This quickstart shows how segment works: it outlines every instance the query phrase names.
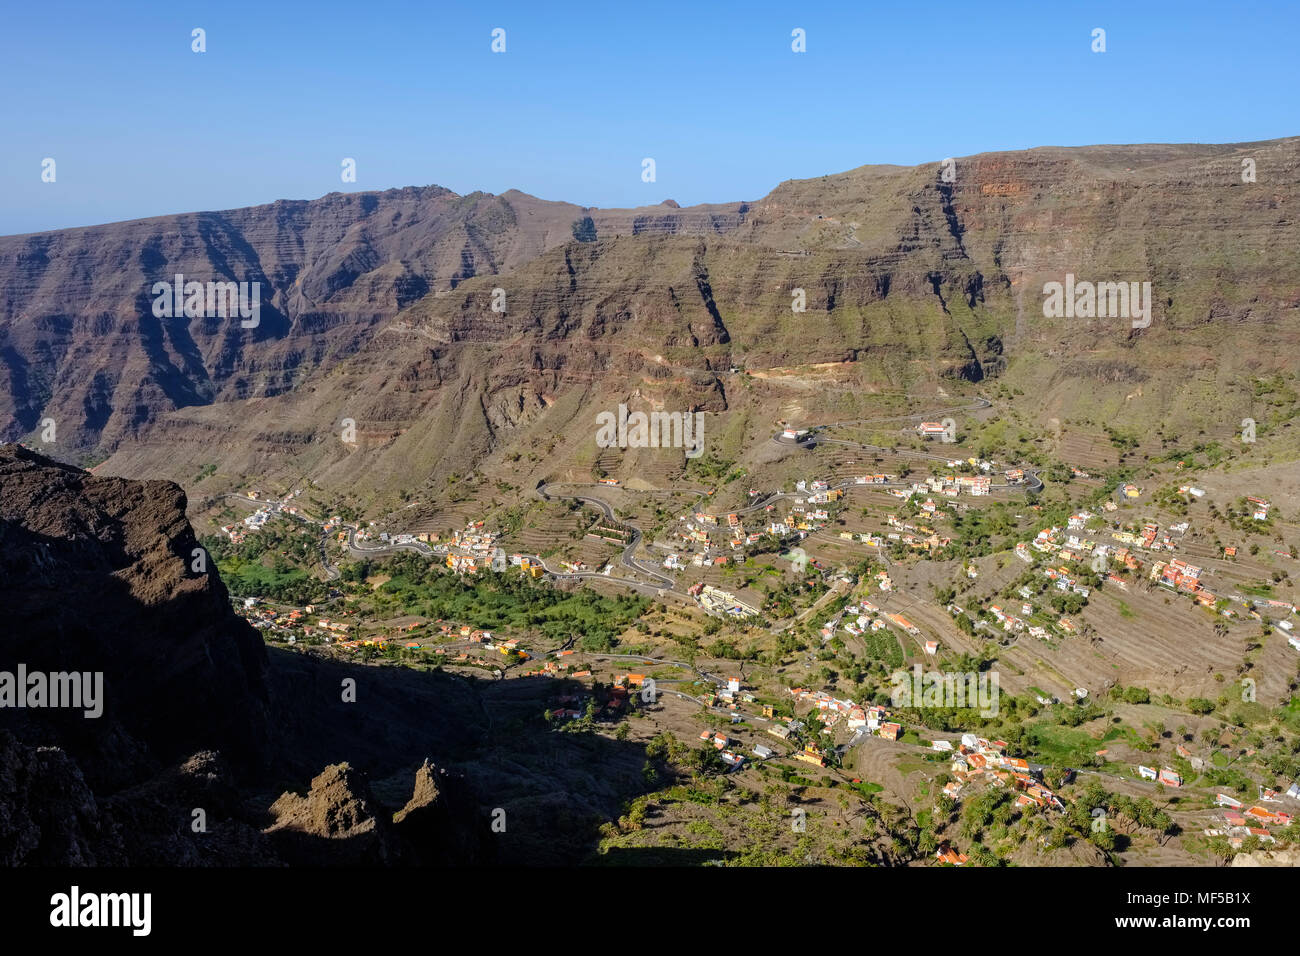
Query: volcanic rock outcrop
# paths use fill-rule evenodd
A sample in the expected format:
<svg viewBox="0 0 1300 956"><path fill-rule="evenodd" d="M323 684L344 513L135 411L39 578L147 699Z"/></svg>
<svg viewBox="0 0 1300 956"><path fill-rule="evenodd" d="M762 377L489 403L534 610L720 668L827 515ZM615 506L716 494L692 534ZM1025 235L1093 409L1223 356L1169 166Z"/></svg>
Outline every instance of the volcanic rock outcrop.
<svg viewBox="0 0 1300 956"><path fill-rule="evenodd" d="M464 747L475 739L472 692L442 675L380 670L281 652L269 656L257 632L234 613L219 575L199 547L185 516L185 494L170 482L98 477L14 445L0 447L0 604L6 611L0 638L0 676L10 692L0 710L0 865L243 865L462 862L481 858L479 809L454 777L434 771L427 755ZM91 674L99 691L69 707L66 700L32 697L18 675ZM370 793L362 767L413 781L414 794L394 826L393 812ZM272 804L267 788L330 760L344 760L317 774L306 797L286 794ZM338 689L344 676L361 682L373 706L341 705Z"/></svg>

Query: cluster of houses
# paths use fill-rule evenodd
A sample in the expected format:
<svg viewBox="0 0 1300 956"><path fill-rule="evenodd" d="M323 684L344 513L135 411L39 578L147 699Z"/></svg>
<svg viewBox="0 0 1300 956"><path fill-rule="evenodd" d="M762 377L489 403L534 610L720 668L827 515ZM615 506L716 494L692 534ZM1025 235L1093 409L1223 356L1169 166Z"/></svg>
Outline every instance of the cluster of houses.
<svg viewBox="0 0 1300 956"><path fill-rule="evenodd" d="M428 647L416 639L422 636L416 632L432 630L424 621L413 621L400 628L399 633L391 635L374 634L340 642L339 647L350 649L372 646L383 647L393 644L406 648L431 650L436 654L457 663L467 663L490 667L499 666L499 662L465 651L453 655L454 646ZM449 624L439 620L437 624L437 636L454 644L461 642L479 645L483 651L494 651L505 657L528 660L531 656L520 648L518 639L497 640L492 632L463 625ZM346 636L351 627L347 624L320 619L320 626Z"/></svg>
<svg viewBox="0 0 1300 956"><path fill-rule="evenodd" d="M494 636L491 631L475 628L465 625L446 624L439 622L438 630L441 637L476 643L491 644L494 640ZM512 648L518 644L516 640L505 642Z"/></svg>
<svg viewBox="0 0 1300 956"><path fill-rule="evenodd" d="M848 606L828 620L821 628L821 635L824 641L829 640L840 629L853 636L859 636L870 631L874 632L882 630L891 624L895 627L913 636L919 636L920 630L911 621L900 614L882 612L876 605L864 598L856 603Z"/></svg>
<svg viewBox="0 0 1300 956"><path fill-rule="evenodd" d="M948 497L956 497L963 493L975 496L986 496L992 491L992 479L988 474L970 475L951 475L927 477L924 482L916 482L910 487L913 494L935 493Z"/></svg>
<svg viewBox="0 0 1300 956"><path fill-rule="evenodd" d="M1006 611L999 605L991 605L988 610L1002 627L1004 631L1015 633L1026 631L1036 638L1043 639L1048 638L1048 632L1043 626L1029 624L1020 617ZM1021 613L1027 616L1034 613L1035 607L1029 603L1021 604Z"/></svg>
<svg viewBox="0 0 1300 956"><path fill-rule="evenodd" d="M264 499L260 491L252 489L243 496L249 499L265 502L254 513L244 518L242 522L221 527L222 533L226 534L233 543L240 543L249 533L261 530L270 519L281 513L308 520L291 502L301 494L301 489L294 489L281 500L272 500Z"/></svg>
<svg viewBox="0 0 1300 956"><path fill-rule="evenodd" d="M551 700L550 712L554 718L564 720L581 718L584 713L584 707L588 695L575 693L567 693L554 696Z"/></svg>
<svg viewBox="0 0 1300 956"><path fill-rule="evenodd" d="M1239 849L1247 838L1255 837L1264 843L1275 843L1275 838L1269 829L1289 826L1294 818L1292 814L1279 810L1275 811L1259 805L1244 809L1244 803L1220 792L1216 797L1216 805L1223 808L1224 827L1207 828L1203 832L1209 836L1222 836L1227 838L1231 846ZM1278 802L1278 793L1272 789L1260 788L1260 802ZM1300 783L1293 783L1284 795L1294 800L1300 800Z"/></svg>
<svg viewBox="0 0 1300 956"><path fill-rule="evenodd" d="M700 732L699 739L711 743L713 747L719 751L719 756L730 770L738 770L743 768L747 758L743 755L732 749L734 742L725 733L705 731ZM768 748L762 748L765 752ZM771 751L767 751L770 756Z"/></svg>
<svg viewBox="0 0 1300 956"><path fill-rule="evenodd" d="M1179 773L1172 768L1164 767L1158 771L1154 768L1140 765L1136 767L1139 778L1147 780L1151 780L1170 787L1179 788L1183 787L1183 779Z"/></svg>
<svg viewBox="0 0 1300 956"><path fill-rule="evenodd" d="M762 530L746 529L738 512L720 516L699 511L679 517L680 527L668 533L669 548L681 548L687 553L679 554L673 551L664 559L664 567L671 569L680 569L689 566L699 567L728 563L729 557L721 552L729 547L733 552L757 543L762 537Z"/></svg>
<svg viewBox="0 0 1300 956"><path fill-rule="evenodd" d="M868 533L856 533L845 531L841 531L838 535L840 539L848 541L856 541L869 546L878 547L882 546L885 540L884 536Z"/></svg>
<svg viewBox="0 0 1300 956"><path fill-rule="evenodd" d="M1084 536L1087 525L1096 515L1084 511L1069 517L1065 528L1054 526L1040 529L1033 540L1016 544L1014 551L1017 558L1031 565L1037 562L1035 552L1066 563L1060 566L1043 569L1041 573L1053 582L1057 590L1089 596L1089 589L1078 581L1066 565L1093 557L1093 568L1103 570L1109 582L1127 588L1126 581L1109 571L1116 562L1131 571L1140 572L1144 565L1133 549L1142 548L1154 551L1174 551L1190 526L1186 521L1173 525L1163 533L1156 523L1145 523L1140 532L1121 530L1111 532L1110 537L1124 547L1115 547ZM1192 593L1204 604L1213 605L1218 599L1199 583L1200 569L1178 559L1154 562L1150 572L1150 579L1167 587ZM1006 630L1026 630L1024 622L998 608L990 608ZM1030 628L1030 633L1043 638L1042 628ZM1030 614L1028 604L1024 614Z"/></svg>
<svg viewBox="0 0 1300 956"><path fill-rule="evenodd" d="M829 731L839 726L842 721L846 729L852 732L873 734L892 740L897 740L903 731L901 725L886 720L891 714L883 707L875 704L859 705L849 699L838 699L823 691L815 691L803 688L790 688L789 693L798 701L810 704L816 709L809 715L823 724L825 729Z"/></svg>
<svg viewBox="0 0 1300 956"><path fill-rule="evenodd" d="M253 530L258 530L264 522L264 520L255 526L253 525L242 526L238 524L225 525L221 527L221 532L227 535L232 543L238 544L244 540L249 532Z"/></svg>
<svg viewBox="0 0 1300 956"><path fill-rule="evenodd" d="M1160 561L1153 563L1149 578L1163 587L1199 595L1208 595L1208 603L1213 604L1217 599L1206 591L1200 581L1202 569L1179 559L1174 559L1168 562Z"/></svg>
<svg viewBox="0 0 1300 956"><path fill-rule="evenodd" d="M794 496L787 512L779 515L777 503L768 504L757 512L757 518L747 526L740 513L714 514L699 510L679 516L677 526L656 546L669 552L663 559L663 566L670 570L724 565L736 560L745 548L759 543L766 533L782 541L795 537L801 539L823 529L833 516L827 506L842 499L845 493L843 487L833 487L824 479L800 480L795 483ZM884 484L896 479L891 475L862 475L854 480L856 484ZM878 536L840 533L840 537L878 546L882 542ZM750 489L750 498L757 497L759 491Z"/></svg>
<svg viewBox="0 0 1300 956"><path fill-rule="evenodd" d="M410 544L418 541L427 542L438 539L438 535L429 532L413 533L401 533L391 534L387 532L381 532L378 539L386 543L399 544ZM367 533L365 537L370 538L373 534Z"/></svg>
<svg viewBox="0 0 1300 956"><path fill-rule="evenodd" d="M1094 515L1084 511L1069 517L1066 528L1052 527L1041 529L1032 541L1018 543L1014 550L1016 557L1031 565L1037 561L1034 552L1070 563L1092 556L1094 568L1104 566L1107 581L1127 589L1127 582L1109 570L1116 562L1134 573L1141 573L1144 566L1135 549L1157 552L1174 552L1190 527L1186 520L1163 529L1155 522L1144 523L1139 530L1113 530L1109 536L1121 547L1115 547L1081 535ZM1207 589L1201 581L1203 569L1178 558L1153 561L1148 574L1149 580L1165 588L1190 595L1201 605L1213 608L1219 603L1219 596ZM1062 591L1073 591L1087 598L1089 589L1080 585L1065 565L1042 571ZM1025 630L1024 623L1011 614L1000 614L998 609L990 609L1007 630ZM1266 516L1270 503L1252 496L1249 500L1257 509L1256 518ZM1239 595L1230 595L1232 600L1249 608L1256 603ZM1225 547L1226 557L1236 556L1236 547ZM1187 485L1183 490L1193 494L1204 492ZM1042 637L1042 628L1031 628L1029 633ZM1237 615L1231 608L1219 612L1228 617ZM1288 610L1295 611L1287 602L1274 602ZM1289 642L1300 651L1300 637ZM1258 612L1249 610L1251 618L1262 619ZM1289 622L1284 622L1283 629L1290 631Z"/></svg>
<svg viewBox="0 0 1300 956"><path fill-rule="evenodd" d="M951 539L940 535L933 529L923 525L912 524L892 514L887 516L887 525L898 530L886 533L885 538L890 541L897 541L909 547L920 550L935 551L943 548L951 543ZM933 502L928 500L921 505L922 511L933 515L936 509Z"/></svg>
<svg viewBox="0 0 1300 956"><path fill-rule="evenodd" d="M591 671L572 663L566 664L563 660L564 656L572 655L574 651L562 651L554 653L554 659L543 661L540 667L522 672L521 676L561 677L582 678L591 676Z"/></svg>
<svg viewBox="0 0 1300 956"><path fill-rule="evenodd" d="M823 530L833 516L829 506L843 498L845 482L834 488L827 479L797 480L788 512L780 514L776 502L759 509L757 520L747 526L742 513L714 514L700 510L679 516L678 525L654 546L666 553L661 562L665 569L675 571L724 565L736 561L745 548L757 544L767 533L784 542ZM932 477L891 493L905 500L921 495L927 499L919 504L922 512L938 517L941 508L929 495L953 498L964 492L978 496L990 494L992 462L973 458L966 462L955 460L948 464L986 472ZM951 544L951 538L940 535L932 528L891 515L888 519L891 530L884 534L838 531L839 538L881 548L892 540L921 551L936 551ZM714 590L705 603L706 609L735 616L747 616L751 613L736 596ZM882 485L896 482L896 475L883 474L863 474L851 480L855 485ZM818 570L825 570L817 560L810 558L807 565ZM698 585L690 590L695 597L702 597L702 587ZM751 499L760 493L751 489Z"/></svg>
<svg viewBox="0 0 1300 956"><path fill-rule="evenodd" d="M780 538L796 534L801 538L806 537L809 533L821 530L825 522L830 520L830 514L826 509L818 508L808 510L802 499L798 499L785 517L772 517L765 526L765 531ZM774 511L775 507L769 505L765 512L769 509Z"/></svg>
<svg viewBox="0 0 1300 956"><path fill-rule="evenodd" d="M992 741L969 733L963 734L950 767L954 780L945 786L943 793L954 801L959 800L961 792L967 785L981 780L993 786L1011 786L1018 792L1016 803L1020 808L1049 807L1064 811L1064 804L1058 796L1030 773L1029 765L1025 759L1005 756L1007 745L1004 741ZM931 747L937 751L954 751L951 741L935 739Z"/></svg>
<svg viewBox="0 0 1300 956"><path fill-rule="evenodd" d="M324 617L319 617L317 623L320 627L338 634L347 634L351 629L351 625L345 622L332 620ZM298 612L294 611L290 616Z"/></svg>
<svg viewBox="0 0 1300 956"><path fill-rule="evenodd" d="M519 567L522 572L532 578L540 578L546 573L546 569L539 559L520 554L511 554L508 560L510 565ZM587 569L584 563L566 562L566 568Z"/></svg>
<svg viewBox="0 0 1300 956"><path fill-rule="evenodd" d="M608 719L617 719L628 710L631 697L634 691L645 679L645 675L625 675L615 678L608 690L608 698L596 715ZM591 671L584 671L572 676L589 675Z"/></svg>
<svg viewBox="0 0 1300 956"><path fill-rule="evenodd" d="M1109 556L1111 549L1109 545L1100 544L1094 539L1079 536L1093 515L1087 512L1082 512L1068 518L1066 528L1053 526L1039 530L1032 542L1022 542L1016 552L1025 558L1029 548L1042 554L1056 554L1064 561L1077 561L1088 555ZM1139 540L1129 532L1116 532L1111 536L1120 543L1133 544Z"/></svg>
<svg viewBox="0 0 1300 956"><path fill-rule="evenodd" d="M484 531L484 521L477 521L468 523L465 529L454 532L448 540L437 549L446 553L445 562L449 569L459 574L475 574L479 571L491 569L495 558L499 566L505 564L505 555L496 545L500 533Z"/></svg>
<svg viewBox="0 0 1300 956"><path fill-rule="evenodd" d="M732 712L738 710L739 702L753 703L756 699L753 692L742 690L739 679L732 678L715 691L706 693L702 699L707 707L721 706ZM772 716L769 706L765 711L764 716Z"/></svg>
<svg viewBox="0 0 1300 956"><path fill-rule="evenodd" d="M1034 624L1029 618L1043 613L1032 601L1035 593L1027 584L1019 589L1018 594L1023 600L1017 610L1007 609L998 604L992 604L986 609L1006 633L1026 633L1038 639L1047 640L1053 633L1042 623ZM1038 572L1044 577L1053 582L1055 589L1064 593L1075 593L1086 599L1092 591L1072 575L1069 568L1061 566L1043 568ZM1078 629L1068 616L1059 616L1049 623L1063 633L1073 633ZM1017 545L1017 554L1032 562L1032 556L1027 556L1028 544ZM953 615L962 614L963 609L955 605L949 605L947 609Z"/></svg>
<svg viewBox="0 0 1300 956"><path fill-rule="evenodd" d="M243 598L242 607L237 607L237 613L258 629L281 635L291 643L296 643L297 637L323 637L326 642L332 641L331 635L345 636L353 625L323 617L313 619L318 612L317 606L309 604L300 608L279 609L265 604L258 597ZM332 596L338 596L338 592L333 592Z"/></svg>

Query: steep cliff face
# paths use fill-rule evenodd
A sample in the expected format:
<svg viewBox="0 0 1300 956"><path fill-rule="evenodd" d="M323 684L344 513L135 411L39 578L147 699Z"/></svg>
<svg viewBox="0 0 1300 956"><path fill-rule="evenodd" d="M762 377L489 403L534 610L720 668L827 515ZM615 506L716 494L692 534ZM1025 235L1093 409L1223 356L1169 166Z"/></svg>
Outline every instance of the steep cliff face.
<svg viewBox="0 0 1300 956"><path fill-rule="evenodd" d="M462 752L478 740L479 703L468 685L440 675L370 668L291 654L268 655L259 635L233 612L216 568L195 570L197 543L185 516L185 494L170 482L99 478L10 444L0 448L0 605L6 610L0 645L0 864L163 865L471 861L478 858L478 808L457 777L433 771L428 757ZM424 822L393 827L395 809L372 799L364 782L367 771L403 778L411 795L400 821ZM48 695L56 673L93 675L76 706L49 706L69 701L31 696L37 674ZM303 798L288 794L272 805L267 791L336 761ZM339 691L345 678L357 685L363 704L345 704Z"/></svg>
<svg viewBox="0 0 1300 956"><path fill-rule="evenodd" d="M0 439L13 440L49 417L59 424L64 449L111 448L144 432L159 415L180 408L279 394L294 388L315 369L353 353L376 326L425 294L449 290L468 277L505 271L572 237L571 224L589 213L603 235L714 233L740 225L739 205L682 210L669 207L603 211L536 199L523 193L459 195L433 186L356 194L332 194L315 201L286 201L243 209L169 216L87 228L0 238ZM152 312L154 282L173 282L178 273L188 281L260 282L261 312L257 328L244 328L239 318L156 318Z"/></svg>
<svg viewBox="0 0 1300 956"><path fill-rule="evenodd" d="M171 482L97 478L75 468L55 464L16 445L0 447L0 597L6 609L6 634L0 645L0 670L13 672L20 662L31 671L102 672L102 716L88 719L78 710L5 710L0 716L25 729L31 742L57 742L76 759L92 785L122 785L135 780L140 772L205 748L220 749L242 766L254 767L265 761L268 736L267 662L260 636L232 612L225 587L211 565L199 572L203 555L185 516L185 493Z"/></svg>
<svg viewBox="0 0 1300 956"><path fill-rule="evenodd" d="M736 364L804 393L897 393L1003 376L1047 418L1107 418L1132 410L1147 425L1194 407L1197 427L1246 414L1250 380L1284 367L1300 343L1300 226L1291 211L1300 181L1300 139L1253 144L1052 148L958 158L952 166L872 167L781 185L757 203L687 209L587 210L513 194L459 198L438 190L405 190L295 204L259 262L286 261L279 308L290 323L268 325L214 365L204 348L180 350L221 373L178 370L172 399L146 395L158 365L115 358L103 375L88 324L55 328L51 306L19 315L13 293L0 361L14 409L8 433L21 433L47 414L59 424L58 453L113 452L106 473L189 478L211 461L230 474L306 473L325 485L397 490L495 455L517 454L590 433L595 412L627 399L662 408L779 419L789 395L728 390L719 373ZM1086 282L1150 282L1152 324L1136 330L1130 318L1050 318L1043 316L1044 286L1071 276ZM0 240L0 271L21 252L53 275L77 258L51 252L84 231ZM118 261L145 242L144 224L123 224ZM596 226L596 242L573 243L568 225L588 213ZM359 442L346 448L337 439L342 418L355 421ZM138 324L137 303L118 304L111 315ZM834 382L791 369L845 369ZM1242 182L1242 159L1256 162L1257 181ZM57 389L35 379L52 370L65 377ZM169 230L167 242L181 242L191 225ZM1140 384L1144 401L1127 406L1123 400ZM264 219L281 204L240 213ZM164 344L174 330L138 340ZM159 270L175 271L178 251Z"/></svg>

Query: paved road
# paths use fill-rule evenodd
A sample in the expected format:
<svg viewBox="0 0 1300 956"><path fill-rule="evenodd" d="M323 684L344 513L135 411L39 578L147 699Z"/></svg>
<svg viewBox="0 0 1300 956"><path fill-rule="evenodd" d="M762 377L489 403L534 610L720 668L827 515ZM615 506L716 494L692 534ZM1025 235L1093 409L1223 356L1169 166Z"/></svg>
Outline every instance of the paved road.
<svg viewBox="0 0 1300 956"><path fill-rule="evenodd" d="M590 495L575 494L552 492L549 483L543 482L534 490L544 500L568 499L590 504L599 509L607 520L628 528L631 532L631 538L621 554L620 561L625 568L648 577L658 582L657 587L666 590L674 590L677 582L672 578L644 566L637 562L635 555L643 537L641 530L618 519L611 504L603 499Z"/></svg>
<svg viewBox="0 0 1300 956"><path fill-rule="evenodd" d="M338 579L340 572L337 567L329 562L326 551L326 543L329 537L329 531L322 530L322 534L319 544L319 553L321 562L326 574L327 579L332 580Z"/></svg>
<svg viewBox="0 0 1300 956"><path fill-rule="evenodd" d="M418 541L404 542L391 542L373 547L363 547L356 544L355 537L358 530L357 526L343 525L348 532L346 546L349 552L355 556L367 556L389 554L404 550L414 552L426 557L433 557L436 553L433 548L426 543Z"/></svg>

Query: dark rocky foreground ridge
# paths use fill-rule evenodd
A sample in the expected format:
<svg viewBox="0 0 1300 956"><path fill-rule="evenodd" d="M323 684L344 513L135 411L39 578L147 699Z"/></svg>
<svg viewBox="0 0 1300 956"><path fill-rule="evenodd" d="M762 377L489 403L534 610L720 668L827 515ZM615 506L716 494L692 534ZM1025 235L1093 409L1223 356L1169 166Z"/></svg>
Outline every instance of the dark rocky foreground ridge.
<svg viewBox="0 0 1300 956"><path fill-rule="evenodd" d="M268 653L256 631L233 613L219 575L190 570L196 539L184 515L185 494L169 482L98 478L13 445L0 447L0 671L103 671L103 715L91 720L78 710L0 708L0 865L470 864L489 860L488 827L462 777L431 762L467 752L476 742L477 701L463 683L441 675L356 667L295 655ZM357 680L359 703L343 704L339 688L345 676ZM383 778L392 806L376 798L370 784ZM198 809L206 816L206 833L191 828Z"/></svg>

